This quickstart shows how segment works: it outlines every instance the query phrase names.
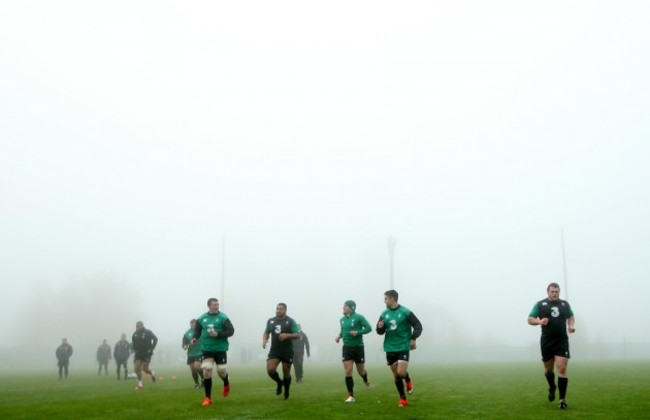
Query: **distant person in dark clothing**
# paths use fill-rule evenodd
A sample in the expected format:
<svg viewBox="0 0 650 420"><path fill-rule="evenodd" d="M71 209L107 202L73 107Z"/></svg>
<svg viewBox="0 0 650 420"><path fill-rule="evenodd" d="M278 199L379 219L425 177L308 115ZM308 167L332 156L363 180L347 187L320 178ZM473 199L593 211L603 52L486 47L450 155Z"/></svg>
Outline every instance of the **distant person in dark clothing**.
<svg viewBox="0 0 650 420"><path fill-rule="evenodd" d="M310 355L310 345L309 340L307 336L301 328L300 324L298 324L298 328L301 329L300 336L302 336L298 339L292 341L294 354L293 363L297 383L302 383L303 373L303 363L305 351L308 358Z"/></svg>
<svg viewBox="0 0 650 420"><path fill-rule="evenodd" d="M67 338L63 338L62 343L56 350L56 357L58 362L59 374L59 380L67 379L68 377L69 359L73 353L73 349L71 345L67 342Z"/></svg>
<svg viewBox="0 0 650 420"><path fill-rule="evenodd" d="M136 390L140 390L143 389L142 376L142 371L149 374L154 383L156 380L155 373L151 370L149 370L149 364L158 341L158 339L152 331L145 328L142 321L138 321L136 324L136 330L132 336L132 347L135 354L134 359L134 369L137 377L138 383Z"/></svg>
<svg viewBox="0 0 650 420"><path fill-rule="evenodd" d="M115 344L113 351L113 356L115 361L117 365L117 378L119 381L122 366L124 370L124 380L128 379L127 378L128 370L127 364L131 351L131 347L130 343L126 339L126 334L123 333L120 340Z"/></svg>
<svg viewBox="0 0 650 420"><path fill-rule="evenodd" d="M105 375L108 375L107 369L108 363L111 359L111 348L106 339L104 339L101 345L97 348L96 358L99 364L98 375L102 374L101 373L102 367L104 367Z"/></svg>

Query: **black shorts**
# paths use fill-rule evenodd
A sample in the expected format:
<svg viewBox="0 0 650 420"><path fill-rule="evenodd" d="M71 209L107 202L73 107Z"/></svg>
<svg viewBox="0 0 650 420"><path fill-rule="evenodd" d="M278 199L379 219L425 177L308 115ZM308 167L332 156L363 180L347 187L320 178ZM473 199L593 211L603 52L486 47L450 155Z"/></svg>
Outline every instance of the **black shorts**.
<svg viewBox="0 0 650 420"><path fill-rule="evenodd" d="M542 358L544 362L554 359L555 356L559 356L567 358L570 358L569 343L568 337L550 338L546 337L542 337L540 343Z"/></svg>
<svg viewBox="0 0 650 420"><path fill-rule="evenodd" d="M388 366L392 365L400 360L407 362L409 362L409 358L410 352L408 351L402 351L398 352L387 352L386 354L386 358Z"/></svg>
<svg viewBox="0 0 650 420"><path fill-rule="evenodd" d="M356 363L361 364L365 363L365 352L363 346L345 346L345 344L342 348L342 362L351 360Z"/></svg>
<svg viewBox="0 0 650 420"><path fill-rule="evenodd" d="M269 352L267 360L273 359L277 359L285 363L293 363L293 352L291 348L291 351L278 351L271 348L270 352Z"/></svg>
<svg viewBox="0 0 650 420"><path fill-rule="evenodd" d="M209 358L213 359L216 364L218 365L222 365L227 364L227 352L225 351L212 352L204 351L202 355L200 360L202 361Z"/></svg>
<svg viewBox="0 0 650 420"><path fill-rule="evenodd" d="M187 364L190 365L194 364L196 362L200 362L202 358L202 356L201 355L195 356L189 356L188 354L187 359Z"/></svg>
<svg viewBox="0 0 650 420"><path fill-rule="evenodd" d="M150 363L150 361L152 357L152 353L148 353L144 352L146 353L135 353L134 361L141 361L145 363Z"/></svg>

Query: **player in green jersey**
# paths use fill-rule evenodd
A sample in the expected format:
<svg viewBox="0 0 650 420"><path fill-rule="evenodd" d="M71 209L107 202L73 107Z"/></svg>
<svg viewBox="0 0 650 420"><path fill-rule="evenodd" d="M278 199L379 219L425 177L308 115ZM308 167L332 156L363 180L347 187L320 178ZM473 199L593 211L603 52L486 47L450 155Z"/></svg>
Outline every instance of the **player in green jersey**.
<svg viewBox="0 0 650 420"><path fill-rule="evenodd" d="M291 382L291 368L293 361L293 345L292 340L300 339L300 331L297 324L291 317L287 316L287 305L284 303L278 303L276 307L276 316L267 320L265 329L262 339L262 346L265 350L270 337L271 341L271 346L267 360L267 373L271 379L275 381L277 385L276 390L276 395L280 395L284 386L284 395L285 399L289 399L289 390ZM277 369L281 361L282 365L283 377L284 378L280 379Z"/></svg>
<svg viewBox="0 0 650 420"><path fill-rule="evenodd" d="M226 398L229 394L230 388L229 379L227 371L227 352L229 348L228 338L234 334L234 328L230 320L226 314L219 311L219 301L215 298L211 298L207 300L208 311L197 318L193 337L191 343L194 344L201 338L202 363L201 366L203 369L205 398L201 405L206 406L211 404L212 375L215 364L218 376L222 379L224 386L222 394Z"/></svg>
<svg viewBox="0 0 650 420"><path fill-rule="evenodd" d="M382 313L377 323L376 328L377 334L384 335L384 349L386 353L387 363L390 367L394 377L396 387L400 396L399 407L409 405L404 390L404 380L409 394L413 392L413 384L408 369L410 350L417 350L416 339L422 334L422 324L411 310L398 304L398 292L394 290L387 290L384 295L384 301L387 307Z"/></svg>
<svg viewBox="0 0 650 420"><path fill-rule="evenodd" d="M356 363L357 372L362 378L367 388L370 384L365 366L365 355L363 339L363 335L372 332L372 327L363 315L356 313L356 303L352 300L347 300L343 306L343 316L340 320L340 330L339 335L334 339L338 343L343 339L342 360L345 373L345 381L348 393L345 403L355 403L354 392L353 367Z"/></svg>
<svg viewBox="0 0 650 420"><path fill-rule="evenodd" d="M197 320L193 318L190 322L190 329L187 330L183 336L182 341L182 348L187 351L187 364L190 368L191 374L195 384L195 389L203 387L203 380L204 382L203 372L201 368L201 356L202 358L201 344L202 340L199 338L196 342L192 343L192 339L194 336L194 331ZM199 383L199 376L201 380Z"/></svg>
<svg viewBox="0 0 650 420"><path fill-rule="evenodd" d="M546 379L549 385L548 402L554 401L556 388L559 390L559 408L565 410L568 406L565 399L568 385L567 369L568 361L570 357L568 333L575 333L575 318L571 307L567 301L560 299L560 286L556 283L550 283L547 287L547 298L541 300L535 304L528 317L528 324L535 326L541 325L541 335L540 344ZM558 382L556 387L554 367L558 370Z"/></svg>

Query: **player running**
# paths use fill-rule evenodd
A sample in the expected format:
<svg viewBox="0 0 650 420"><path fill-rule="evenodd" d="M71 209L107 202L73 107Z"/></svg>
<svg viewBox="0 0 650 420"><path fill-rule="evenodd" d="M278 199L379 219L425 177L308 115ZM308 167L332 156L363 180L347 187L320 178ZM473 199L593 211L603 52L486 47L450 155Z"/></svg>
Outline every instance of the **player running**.
<svg viewBox="0 0 650 420"><path fill-rule="evenodd" d="M204 313L197 319L191 344L195 344L199 339L202 340L201 346L202 356L203 380L205 396L201 406L207 406L212 404L211 392L212 388L212 376L214 367L216 366L218 376L222 379L224 385L222 395L226 398L229 394L230 388L229 377L227 371L227 352L229 348L228 338L234 334L234 328L230 320L226 314L219 311L219 300L215 298L211 298L207 300L208 312Z"/></svg>
<svg viewBox="0 0 650 420"><path fill-rule="evenodd" d="M575 320L573 312L568 302L560 299L560 286L556 283L550 283L547 287L547 298L536 303L528 317L528 324L536 326L541 324L541 335L540 344L546 379L549 386L548 398L549 402L555 401L556 388L559 390L559 408L565 410L568 406L565 399L568 385L567 369L568 361L570 357L568 332L575 333ZM554 367L558 370L558 381L556 387Z"/></svg>
<svg viewBox="0 0 650 420"><path fill-rule="evenodd" d="M381 335L385 334L383 347L386 354L387 363L390 367L394 377L395 385L400 396L399 407L408 405L404 387L404 381L409 394L413 392L413 384L408 369L410 350L416 350L416 339L422 334L422 327L421 323L411 310L398 304L398 292L394 290L385 291L384 300L387 308L382 313L377 323L376 328L377 333Z"/></svg>
<svg viewBox="0 0 650 420"><path fill-rule="evenodd" d="M276 307L276 316L267 321L265 330L263 334L262 347L265 349L270 337L271 339L271 347L268 355L267 364L267 373L271 379L277 383L276 395L280 395L284 386L284 394L285 400L289 398L289 391L291 383L291 368L293 360L293 345L292 340L300 338L299 329L295 321L287 315L287 305L284 303L278 303ZM280 379L277 369L281 361L284 379Z"/></svg>
<svg viewBox="0 0 650 420"><path fill-rule="evenodd" d="M338 343L343 338L342 357L342 361L345 373L345 382L348 392L348 396L345 403L355 403L354 392L353 367L356 363L357 372L362 378L366 386L369 387L368 375L365 366L365 353L364 348L363 335L372 332L372 327L363 315L356 313L356 303L352 300L347 300L343 306L343 316L340 320L340 330L339 335L334 339Z"/></svg>

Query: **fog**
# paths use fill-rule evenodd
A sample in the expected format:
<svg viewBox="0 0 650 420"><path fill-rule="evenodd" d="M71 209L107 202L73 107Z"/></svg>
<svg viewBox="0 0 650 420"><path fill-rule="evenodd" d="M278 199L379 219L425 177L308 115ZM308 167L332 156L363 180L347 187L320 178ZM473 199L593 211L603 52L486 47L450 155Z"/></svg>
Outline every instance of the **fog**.
<svg viewBox="0 0 650 420"><path fill-rule="evenodd" d="M181 339L189 320L205 312L208 297L217 297L235 326L230 356L236 364L243 348L262 361L261 335L278 302L283 302L311 339L313 362L338 362L341 346L334 342L344 300L352 299L373 325L384 307L382 293L393 286L425 326L413 360L444 362L505 359L538 360L539 329L525 323L534 302L545 297L547 283L559 282L577 317L571 350L576 358L646 357L650 335L641 315L650 291L650 187L650 121L649 3L642 1L607 2L431 1L329 2L317 5L298 1L218 3L157 1L64 2L27 1L0 4L0 369L21 364L53 367L55 346L66 336L76 350L72 363L91 365L102 338L114 345L123 331L130 337L139 319L160 338L159 363L182 363ZM381 338L373 333L365 339L370 361L382 361ZM392 277L388 240L395 240Z"/></svg>

